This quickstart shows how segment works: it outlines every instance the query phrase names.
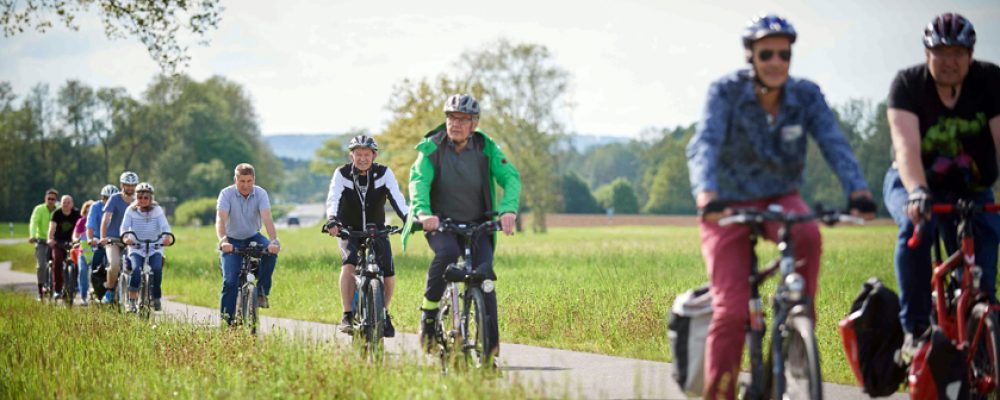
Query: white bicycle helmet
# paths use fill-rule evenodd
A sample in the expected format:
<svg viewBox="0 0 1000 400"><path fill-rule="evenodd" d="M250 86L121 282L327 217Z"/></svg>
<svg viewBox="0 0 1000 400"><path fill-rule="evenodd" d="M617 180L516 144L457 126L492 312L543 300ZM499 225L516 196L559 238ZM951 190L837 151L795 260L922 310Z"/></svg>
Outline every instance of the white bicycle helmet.
<svg viewBox="0 0 1000 400"><path fill-rule="evenodd" d="M137 185L136 189L136 193L143 192L147 192L153 194L154 192L154 188L150 183L146 182L142 182Z"/></svg>
<svg viewBox="0 0 1000 400"><path fill-rule="evenodd" d="M110 184L104 186L101 190L100 195L103 197L110 197L115 194L119 193L119 189L115 186Z"/></svg>
<svg viewBox="0 0 1000 400"><path fill-rule="evenodd" d="M480 113L480 107L478 101L470 95L466 94L454 94L447 99L444 109L444 113L459 112L478 116Z"/></svg>
<svg viewBox="0 0 1000 400"><path fill-rule="evenodd" d="M131 171L126 171L121 174L120 179L121 184L135 185L139 184L139 178L137 174Z"/></svg>

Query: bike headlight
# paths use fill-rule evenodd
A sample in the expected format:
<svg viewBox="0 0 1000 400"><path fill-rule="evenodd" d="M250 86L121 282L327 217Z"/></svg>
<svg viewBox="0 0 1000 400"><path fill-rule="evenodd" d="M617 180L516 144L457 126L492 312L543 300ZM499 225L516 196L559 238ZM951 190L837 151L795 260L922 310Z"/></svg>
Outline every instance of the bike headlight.
<svg viewBox="0 0 1000 400"><path fill-rule="evenodd" d="M785 292L787 299L793 302L797 302L801 300L806 286L804 278L799 273L793 273L786 276L784 283L785 285Z"/></svg>
<svg viewBox="0 0 1000 400"><path fill-rule="evenodd" d="M495 289L495 282L492 280L487 279L483 281L481 286L482 288L485 293L490 293L494 291Z"/></svg>
<svg viewBox="0 0 1000 400"><path fill-rule="evenodd" d="M256 279L255 274L251 273L248 273L247 276L247 282L256 282Z"/></svg>

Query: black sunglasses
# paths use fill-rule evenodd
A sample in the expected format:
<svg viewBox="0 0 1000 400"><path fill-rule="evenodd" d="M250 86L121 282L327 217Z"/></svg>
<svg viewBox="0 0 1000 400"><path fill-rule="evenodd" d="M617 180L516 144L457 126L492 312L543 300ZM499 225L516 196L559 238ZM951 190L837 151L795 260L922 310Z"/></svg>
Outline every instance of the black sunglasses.
<svg viewBox="0 0 1000 400"><path fill-rule="evenodd" d="M758 59L762 61L768 61L774 56L775 52L774 50L766 49L758 52ZM791 50L781 50L777 52L780 59L786 62L790 61L791 57Z"/></svg>
<svg viewBox="0 0 1000 400"><path fill-rule="evenodd" d="M45 199L48 201L55 201L58 199L54 198L50 198L52 197Z"/></svg>

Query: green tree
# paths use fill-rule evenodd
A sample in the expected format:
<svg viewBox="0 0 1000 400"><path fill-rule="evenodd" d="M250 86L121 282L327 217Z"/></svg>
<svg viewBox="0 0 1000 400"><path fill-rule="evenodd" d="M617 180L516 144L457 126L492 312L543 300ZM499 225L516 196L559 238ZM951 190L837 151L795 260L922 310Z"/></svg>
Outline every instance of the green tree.
<svg viewBox="0 0 1000 400"><path fill-rule="evenodd" d="M113 39L131 37L137 39L145 45L150 56L166 73L172 73L189 60L185 36L206 44L208 31L217 28L223 8L220 0L200 0L196 1L174 0L147 1L141 0L31 0L25 1L8 0L0 2L0 25L6 38L30 30L45 33L56 23L60 23L73 30L78 30L77 16L87 11L96 3L98 7L98 13L103 23L106 36Z"/></svg>
<svg viewBox="0 0 1000 400"><path fill-rule="evenodd" d="M643 162L646 166L642 186L649 188L648 198L642 210L647 213L662 214L680 214L693 213L695 209L694 201L691 195L686 156L686 144L694 134L694 125L686 128L679 127L672 131L665 130L661 131L662 137L643 155Z"/></svg>
<svg viewBox="0 0 1000 400"><path fill-rule="evenodd" d="M595 192L595 198L606 208L611 206L617 214L637 214L639 211L638 198L632 185L627 179L621 177L599 188Z"/></svg>
<svg viewBox="0 0 1000 400"><path fill-rule="evenodd" d="M312 160L309 165L309 170L313 173L328 176L332 175L335 169L349 161L347 146L351 138L360 135L371 135L367 130L359 128L355 128L344 134L337 135L323 142L322 146L317 149ZM376 161L382 163L382 154L381 147Z"/></svg>
<svg viewBox="0 0 1000 400"><path fill-rule="evenodd" d="M598 213L602 212L602 208L597 202L586 183L577 175L573 173L563 175L561 182L561 194L563 201L562 212L576 214Z"/></svg>

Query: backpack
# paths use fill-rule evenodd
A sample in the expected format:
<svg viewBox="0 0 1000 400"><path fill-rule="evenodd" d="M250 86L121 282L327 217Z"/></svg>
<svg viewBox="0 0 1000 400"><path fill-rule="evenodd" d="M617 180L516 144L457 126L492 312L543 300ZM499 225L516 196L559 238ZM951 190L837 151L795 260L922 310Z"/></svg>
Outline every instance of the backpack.
<svg viewBox="0 0 1000 400"><path fill-rule="evenodd" d="M959 350L943 332L938 327L933 326L922 339L922 343L913 358L908 379L911 399L918 400L925 400L944 399L953 400L969 398L969 387L966 383L966 352Z"/></svg>
<svg viewBox="0 0 1000 400"><path fill-rule="evenodd" d="M674 359L673 377L683 390L694 395L700 395L703 389L704 381L704 355L708 329L712 319L712 297L708 286L704 286L686 291L676 298L669 314L667 335L670 341Z"/></svg>
<svg viewBox="0 0 1000 400"><path fill-rule="evenodd" d="M903 331L899 320L900 306L898 296L890 289L884 286L878 278L872 277L864 283L862 290L854 301L847 316L838 324L845 354L858 383L868 395L873 397L886 396L895 393L906 377L906 367L896 362L896 354L903 344Z"/></svg>

